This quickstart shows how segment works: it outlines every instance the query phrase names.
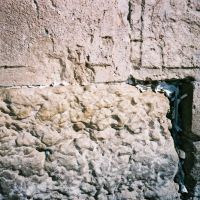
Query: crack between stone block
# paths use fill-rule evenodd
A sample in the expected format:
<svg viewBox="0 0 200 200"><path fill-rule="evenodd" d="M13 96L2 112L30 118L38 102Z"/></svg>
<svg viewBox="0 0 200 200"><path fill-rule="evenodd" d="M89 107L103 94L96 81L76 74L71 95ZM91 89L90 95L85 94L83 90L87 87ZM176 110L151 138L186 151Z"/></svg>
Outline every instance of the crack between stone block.
<svg viewBox="0 0 200 200"><path fill-rule="evenodd" d="M131 21L132 8L132 4L131 4L130 0L128 2L128 12L127 19L131 32L133 31L133 27ZM132 48L131 41L132 43L131 34L130 33L128 34L129 38L129 45L130 43L129 47L130 45L129 50L129 63L130 61L129 69L130 74L132 70L132 63L131 58Z"/></svg>
<svg viewBox="0 0 200 200"><path fill-rule="evenodd" d="M132 31L131 20L131 2L129 0L128 5L128 11L127 20Z"/></svg>
<svg viewBox="0 0 200 200"><path fill-rule="evenodd" d="M62 68L60 75L60 82L55 81L49 84L44 85L38 84L31 84L13 85L0 85L0 90L7 89L26 89L37 88L41 88L39 89L45 88L59 86L67 86L74 85L85 86L85 84L75 83L74 84L67 82L67 79L65 82L64 78L66 70L66 65L62 58L53 57L56 59L58 59ZM125 84L136 85L136 83L151 83L156 82L163 81L163 79L151 79L147 80L141 79L136 79L131 75L130 74L127 78L127 79L119 81L97 82L90 82L86 85L120 85ZM186 80L190 82L191 81L195 81L194 77L192 77L188 76L181 80ZM165 79L165 81L176 81L181 79L177 79L171 78L173 79ZM184 69L182 68L169 68L172 69ZM186 70L189 70L191 68L186 68ZM166 68L164 68L164 70L169 70Z"/></svg>
<svg viewBox="0 0 200 200"><path fill-rule="evenodd" d="M160 48L161 52L162 64L162 71L165 67L164 54L163 46L161 44ZM165 42L163 40L164 45L165 47Z"/></svg>
<svg viewBox="0 0 200 200"><path fill-rule="evenodd" d="M22 66L24 65L20 66L21 65L17 66L11 66L3 65L5 66L0 66L0 70L1 68L6 69L19 68L23 68L28 67L30 66Z"/></svg>
<svg viewBox="0 0 200 200"><path fill-rule="evenodd" d="M144 24L144 20L143 16L144 18L145 8L145 4L146 4L145 0L142 0L141 3L141 19L140 17L141 21L141 25L140 38L141 41L140 46L140 54L139 67L142 67L142 63L143 49L143 34Z"/></svg>

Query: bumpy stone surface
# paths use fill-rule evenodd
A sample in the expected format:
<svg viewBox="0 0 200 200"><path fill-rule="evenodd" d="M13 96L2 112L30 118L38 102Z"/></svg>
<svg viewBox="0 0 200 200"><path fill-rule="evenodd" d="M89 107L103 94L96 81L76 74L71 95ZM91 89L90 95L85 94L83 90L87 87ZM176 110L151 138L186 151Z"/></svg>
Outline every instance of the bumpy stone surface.
<svg viewBox="0 0 200 200"><path fill-rule="evenodd" d="M200 48L199 49L200 33L200 15L199 2L195 0L125 0L50 0L9 0L5 1L0 1L0 31L1 35L0 40L0 86L27 85L49 85L55 81L59 82L62 80L72 83L77 83L84 84L94 82L102 82L125 81L130 74L135 78L140 80L149 79L155 80L166 79L180 79L188 77L199 78Z"/></svg>
<svg viewBox="0 0 200 200"><path fill-rule="evenodd" d="M179 199L177 186L173 181L178 165L178 157L169 131L170 123L166 116L169 106L168 99L162 94L157 94L151 91L140 93L134 86L123 85L88 85L84 87L76 86L46 88L42 89L17 89L1 90L0 97L0 189L0 199L84 199L125 199L166 199Z"/></svg>

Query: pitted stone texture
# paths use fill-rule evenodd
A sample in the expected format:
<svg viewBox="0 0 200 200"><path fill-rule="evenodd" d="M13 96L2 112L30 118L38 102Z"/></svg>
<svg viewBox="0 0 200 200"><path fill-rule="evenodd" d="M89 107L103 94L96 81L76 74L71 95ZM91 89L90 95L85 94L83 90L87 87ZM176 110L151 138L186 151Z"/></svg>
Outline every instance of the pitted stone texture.
<svg viewBox="0 0 200 200"><path fill-rule="evenodd" d="M135 87L127 85L89 85L84 87L74 86L39 89L18 89L2 90L0 94L0 116L0 187L1 199L42 199L46 198L55 199L152 199L179 199L178 189L173 179L177 171L178 159L170 133L168 129L171 125L166 116L169 106L168 99L162 94L157 94L150 91L141 94Z"/></svg>
<svg viewBox="0 0 200 200"><path fill-rule="evenodd" d="M72 0L68 1L62 0L21 0L17 1L11 0L4 2L0 2L1 11L0 28L1 34L0 43L1 47L0 54L0 85L26 85L30 84L39 85L50 85L52 82L64 80L72 83L77 82L83 84L90 82L99 82L118 81L125 80L129 74L129 46L130 42L129 37L130 28L127 20L128 10L128 0L105 0L101 1L83 0Z"/></svg>

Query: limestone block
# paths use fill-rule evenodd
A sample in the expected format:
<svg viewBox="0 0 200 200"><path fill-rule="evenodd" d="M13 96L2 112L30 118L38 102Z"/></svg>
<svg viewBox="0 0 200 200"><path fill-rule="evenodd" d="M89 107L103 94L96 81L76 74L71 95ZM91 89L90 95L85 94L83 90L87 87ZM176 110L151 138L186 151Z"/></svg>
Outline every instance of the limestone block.
<svg viewBox="0 0 200 200"><path fill-rule="evenodd" d="M30 0L20 1L9 0L5 2L0 3L1 10L0 29L1 33L0 42L1 47L0 54L0 85L48 85L55 81L59 82L62 80L72 83L86 84L88 82L97 82L118 81L125 80L129 74L129 69L130 65L129 60L129 35L130 28L127 20L128 10L128 0L111 0L95 1L66 1L54 0L50 1L40 0L28 1Z"/></svg>
<svg viewBox="0 0 200 200"><path fill-rule="evenodd" d="M155 93L150 90L142 94L136 87L128 85L99 85L88 85L84 87L76 86L56 86L58 87L1 90L0 97L1 106L0 113L1 118L0 137L0 184L1 198L14 199L26 198L31 199L42 199L46 198L53 199L139 199L180 199L177 186L173 180L178 168L178 156L175 150L173 141L169 132L170 123L166 117L169 107L169 101L163 94ZM19 110L29 109L28 114L21 118Z"/></svg>
<svg viewBox="0 0 200 200"><path fill-rule="evenodd" d="M192 125L191 129L193 130L191 130L199 139L200 137L200 126L199 122L200 118L200 105L199 101L200 95L200 83L198 82L194 82L194 88L193 97L193 101L192 118Z"/></svg>
<svg viewBox="0 0 200 200"><path fill-rule="evenodd" d="M159 0L154 0L146 1L140 0L136 1L132 0L129 5L130 15L131 39L131 43L134 48L131 48L131 60L133 69L131 73L134 77L138 77L138 79L170 79L171 77L178 78L195 76L195 68L199 68L199 28L200 16L198 7L199 7L198 1L185 1L177 0L179 1L169 0L165 1ZM182 74L173 74L173 71L179 72ZM199 73L197 69L198 75L199 79ZM185 72L189 73L188 76ZM154 70L148 70L150 69L156 69ZM145 68L145 70L141 69Z"/></svg>
<svg viewBox="0 0 200 200"><path fill-rule="evenodd" d="M200 17L199 12L199 3L195 1L190 1L158 0L145 1L143 0L126 0L80 1L48 0L20 1L9 0L5 2L0 2L1 11L0 28L1 33L0 42L0 86L45 85L49 85L54 82L59 83L63 81L74 84L78 83L82 85L95 82L102 82L125 81L130 74L137 79L154 79L152 80L192 77L199 77L199 30Z"/></svg>

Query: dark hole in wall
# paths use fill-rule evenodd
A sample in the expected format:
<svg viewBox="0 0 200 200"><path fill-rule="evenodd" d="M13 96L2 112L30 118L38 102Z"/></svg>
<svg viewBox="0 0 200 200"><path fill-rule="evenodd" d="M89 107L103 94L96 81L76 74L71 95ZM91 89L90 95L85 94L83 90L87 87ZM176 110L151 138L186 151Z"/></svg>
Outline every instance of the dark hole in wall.
<svg viewBox="0 0 200 200"><path fill-rule="evenodd" d="M174 137L171 131L174 141L176 149L180 150L184 151L186 156L184 160L180 156L180 163L182 167L182 172L185 174L181 176L188 192L189 193L182 193L181 198L185 200L194 199L199 199L200 195L198 190L200 177L199 172L200 167L198 167L199 163L200 163L199 158L200 158L199 154L198 145L195 143L200 141L200 138L198 133L199 129L199 125L194 123L198 122L198 116L193 114L198 112L198 108L195 108L195 103L198 98L194 94L194 92L197 93L197 89L195 85L196 82L192 80L184 79L186 80L166 81L170 85L174 85L179 88L179 92L178 99L181 100L178 108L178 112L180 124L182 131L176 131L176 136ZM170 106L172 105L171 109L173 109L174 104L170 101ZM187 93L187 97L181 99L181 97ZM180 170L175 177L175 182L177 177ZM173 117L169 117L172 121L173 124ZM197 119L194 118L197 117ZM180 187L181 189L181 184Z"/></svg>
<svg viewBox="0 0 200 200"><path fill-rule="evenodd" d="M186 158L185 158L183 167L185 172L185 183L187 190L188 188L188 193L183 194L183 199L185 200L189 199L193 199L194 195L194 189L197 183L196 179L190 174L194 174L192 172L195 162L194 147L193 142L197 140L197 137L193 133L191 129L192 129L192 121L193 99L194 87L192 82L188 83L189 82L185 82L181 85L180 89L182 94L187 94L187 98L183 99L180 104L179 109L180 116L181 118L182 132L180 133L181 143L181 148L186 154Z"/></svg>
<svg viewBox="0 0 200 200"><path fill-rule="evenodd" d="M198 170L196 165L200 164L199 163L197 156L198 153L195 148L194 142L199 141L200 141L200 139L193 131L194 120L194 116L193 112L195 108L194 107L194 84L193 80L189 80L187 79L185 80L169 81L165 81L169 84L175 85L179 85L180 94L179 95L180 100L182 95L188 94L187 95L187 97L183 98L180 102L178 109L179 119L181 123L181 131L177 131L177 135L175 139L172 133L172 136L174 140L176 148L184 151L186 155L186 156L185 160L180 158L180 162L184 173L183 180L188 192L189 193L182 193L181 198L182 199L187 200L191 199L195 199L197 194L195 186L199 185L198 180L199 180L198 176L199 176ZM178 139L178 143L177 141L176 139ZM175 176L175 180L176 182L176 178ZM170 105L171 107L171 102Z"/></svg>
<svg viewBox="0 0 200 200"><path fill-rule="evenodd" d="M192 127L194 123L194 119L192 119L193 115L193 110L195 109L193 101L194 91L194 84L193 79L188 78L183 80L163 80L169 85L173 85L179 88L180 91L178 96L181 100L178 108L178 112L180 124L181 131L177 131L173 132L174 127L170 130L177 150L183 150L187 156L184 160L180 158L180 162L182 167L182 172L184 172L183 180L186 187L188 193L182 193L181 198L185 200L189 199L193 199L195 196L195 186L198 185L197 180L193 175L199 176L197 171L194 173L195 164L198 163L197 158L195 157L198 153L196 151L193 143L196 141L200 141L199 137L192 132ZM154 91L159 81L140 81L132 79L129 84L134 85L141 84L145 86L150 85ZM174 102L169 99L171 108L169 113L168 113L167 117L172 120L173 125L173 118ZM181 99L181 97L187 93L187 97ZM180 173L180 170L175 177L175 181L176 181L178 173Z"/></svg>
<svg viewBox="0 0 200 200"><path fill-rule="evenodd" d="M196 135L193 133L192 126L193 122L194 124L193 114L193 110L194 86L193 82L189 83L185 82L187 83L183 83L180 89L181 89L182 94L187 93L187 98L183 99L180 104L179 109L180 116L182 121L182 132L180 133L181 143L181 148L186 154L186 156L185 161L183 166L185 173L185 184L188 190L188 193L184 194L183 197L184 200L191 199L200 199L196 197L195 190L196 185L198 185L198 175L199 177L198 171L193 169L197 169L196 164L200 163L199 162L196 157L198 154L195 149L194 142L199 141L200 141L200 138Z"/></svg>
<svg viewBox="0 0 200 200"><path fill-rule="evenodd" d="M190 83L185 82L187 83L182 83L181 87L180 87L182 95L183 94L187 94L187 97L183 99L180 103L179 109L180 117L181 115L182 125L183 133L184 133L188 136L187 132L191 132L192 120L192 111L193 93L193 85L194 84Z"/></svg>

